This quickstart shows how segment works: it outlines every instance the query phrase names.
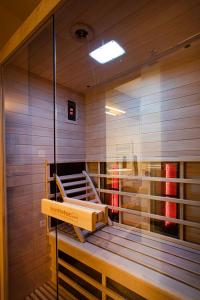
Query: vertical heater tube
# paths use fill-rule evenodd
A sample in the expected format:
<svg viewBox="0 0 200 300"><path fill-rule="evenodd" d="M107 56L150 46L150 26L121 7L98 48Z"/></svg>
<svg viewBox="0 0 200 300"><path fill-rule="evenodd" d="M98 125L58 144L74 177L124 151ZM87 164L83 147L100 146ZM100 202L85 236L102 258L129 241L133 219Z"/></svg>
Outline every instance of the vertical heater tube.
<svg viewBox="0 0 200 300"><path fill-rule="evenodd" d="M114 206L118 207L119 201L119 195L117 194L112 194L111 197L111 205ZM117 190L119 190L119 179L117 178L112 178L112 189ZM113 171L113 175L117 175L120 173L115 169L118 169L118 165L117 163L112 166ZM112 209L112 213L118 213L118 210L116 210Z"/></svg>
<svg viewBox="0 0 200 300"><path fill-rule="evenodd" d="M176 203L169 202L165 202L165 216L168 217L172 218L176 218L177 212L177 207ZM165 195L171 197L176 197L177 195L177 183L171 182L166 182L165 185ZM177 174L177 165L174 163L166 163L165 173L166 177L167 178L176 178ZM165 221L165 226L168 227L175 223L173 223L168 221Z"/></svg>

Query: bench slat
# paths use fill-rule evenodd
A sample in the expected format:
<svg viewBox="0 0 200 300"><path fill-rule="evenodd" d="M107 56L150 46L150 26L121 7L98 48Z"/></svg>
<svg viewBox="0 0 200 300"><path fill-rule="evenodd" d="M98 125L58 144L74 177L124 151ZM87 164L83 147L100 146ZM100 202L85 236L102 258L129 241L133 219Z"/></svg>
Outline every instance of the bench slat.
<svg viewBox="0 0 200 300"><path fill-rule="evenodd" d="M118 231L128 233L135 237L136 238L142 240L142 243L146 243L157 249L168 252L177 256L182 257L197 263L200 263L200 251L195 250L178 244L174 242L170 242L148 234L148 233L139 232L134 229L135 228L128 229L118 225L113 225L113 227L112 228L117 230Z"/></svg>
<svg viewBox="0 0 200 300"><path fill-rule="evenodd" d="M76 181L63 183L64 188L65 187L68 187L73 186L80 185L88 183L88 181L86 180L79 180L81 181Z"/></svg>
<svg viewBox="0 0 200 300"><path fill-rule="evenodd" d="M186 270L194 273L200 275L200 268L199 264L195 263L179 257L173 255L166 252L163 252L154 248L149 247L149 245L145 245L142 243L135 242L134 240L127 238L126 239L126 235L120 235L120 231L119 234L115 229L111 231L106 230L110 228L106 228L100 232L97 233L97 236L104 238L106 236L108 239L110 236L110 241L114 242L115 243L120 244L135 251L142 253L142 254L150 256L164 262L168 263Z"/></svg>
<svg viewBox="0 0 200 300"><path fill-rule="evenodd" d="M88 193L76 196L76 199L81 200L82 199L86 199L88 197L94 196L94 192L89 192L91 193Z"/></svg>
<svg viewBox="0 0 200 300"><path fill-rule="evenodd" d="M200 278L199 276L185 270L181 269L160 261L151 257L138 253L132 249L132 250L120 245L111 242L111 236L108 240L104 238L99 238L95 232L94 234L88 237L87 240L88 241L93 244L114 253L127 259L133 261L153 270L154 270L162 274L164 274L176 280L184 283L191 286L192 287L198 289L200 289Z"/></svg>
<svg viewBox="0 0 200 300"><path fill-rule="evenodd" d="M60 176L58 177L62 180L67 180L74 179L83 178L86 176L81 173L80 174L76 174L68 175Z"/></svg>
<svg viewBox="0 0 200 300"><path fill-rule="evenodd" d="M74 189L68 190L65 192L68 194L72 194L77 193L83 191L89 190L93 189L89 186L85 187L77 188Z"/></svg>

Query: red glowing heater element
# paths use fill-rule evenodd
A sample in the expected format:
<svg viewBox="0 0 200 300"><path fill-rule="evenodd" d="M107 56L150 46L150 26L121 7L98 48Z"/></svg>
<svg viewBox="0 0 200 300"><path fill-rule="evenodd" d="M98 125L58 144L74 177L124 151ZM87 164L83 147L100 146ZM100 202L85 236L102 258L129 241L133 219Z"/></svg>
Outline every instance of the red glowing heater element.
<svg viewBox="0 0 200 300"><path fill-rule="evenodd" d="M177 207L176 203L169 202L165 202L165 216L168 217L172 218L176 218L177 212ZM165 185L165 195L171 197L176 197L177 195L177 183L171 182L166 182ZM176 178L177 172L177 165L173 163L167 163L166 166L165 172L166 178ZM175 223L173 223L168 221L165 221L165 226L168 227Z"/></svg>
<svg viewBox="0 0 200 300"><path fill-rule="evenodd" d="M117 194L112 194L111 197L111 205L114 206L118 207L119 203L119 195ZM117 178L112 178L112 189L117 190L119 190L119 179ZM118 164L114 164L112 167L113 171L113 175L119 175L119 172L116 170L114 169L118 169ZM112 213L118 213L118 210L116 210L112 209Z"/></svg>

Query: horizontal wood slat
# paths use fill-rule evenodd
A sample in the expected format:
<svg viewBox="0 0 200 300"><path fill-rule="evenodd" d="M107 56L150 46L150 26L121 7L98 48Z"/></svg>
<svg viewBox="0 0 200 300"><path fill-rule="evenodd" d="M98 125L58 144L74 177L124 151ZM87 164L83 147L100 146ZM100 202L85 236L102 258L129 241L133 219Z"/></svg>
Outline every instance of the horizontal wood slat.
<svg viewBox="0 0 200 300"><path fill-rule="evenodd" d="M158 177L142 176L124 175L114 175L93 173L89 173L89 176L93 177L108 178L113 178L131 180L148 181L166 182L184 183L195 184L200 184L200 180L198 179L194 179L176 178L172 178Z"/></svg>
<svg viewBox="0 0 200 300"><path fill-rule="evenodd" d="M140 254L142 253L137 253L134 249L125 247L124 244L116 244L112 242L112 238L111 234L109 239L101 238L97 237L96 232L93 236L89 236L87 239L89 242L101 248L105 249L125 258L131 261L133 261L142 265L150 269L154 270L158 272L166 275L174 279L184 283L187 285L194 287L196 289L200 289L199 283L200 277L189 272L178 268L168 264L167 262L164 263L156 259L152 259L152 258L146 255Z"/></svg>
<svg viewBox="0 0 200 300"><path fill-rule="evenodd" d="M142 232L138 232L134 229L129 229L124 227L120 225L113 225L112 227L108 227L108 226L102 229L103 231L112 233L120 236L134 241L140 244L140 243L147 246L173 255L179 257L183 258L189 261L200 264L200 251L197 251L197 253L191 252L192 249L188 247L187 248L178 244L167 241L162 240L157 237L153 237L148 233L149 234Z"/></svg>
<svg viewBox="0 0 200 300"><path fill-rule="evenodd" d="M142 217L146 217L151 218L156 220L167 221L178 224L183 225L192 226L190 227L200 228L200 223L184 220L173 218L171 218L155 214L148 213L134 210L120 207L109 205L108 204L108 208L113 210L117 210L123 212L124 212L135 215Z"/></svg>
<svg viewBox="0 0 200 300"><path fill-rule="evenodd" d="M62 279L65 282L74 288L87 298L91 300L97 300L99 299L95 297L90 293L83 288L77 283L73 280L68 277L60 272L58 272L58 277Z"/></svg>
<svg viewBox="0 0 200 300"><path fill-rule="evenodd" d="M67 190L66 191L67 194L72 194L84 191L85 191L93 189L89 186L84 187L78 188Z"/></svg>
<svg viewBox="0 0 200 300"><path fill-rule="evenodd" d="M81 181L77 181L71 182L63 183L61 184L65 187L75 186L78 185L82 185L88 183L88 181L86 180L79 180Z"/></svg>
<svg viewBox="0 0 200 300"><path fill-rule="evenodd" d="M145 194L136 193L119 191L106 189L97 189L99 192L104 193L113 194L117 194L123 196L134 197L137 199L143 199L161 201L176 203L187 204L187 205L200 206L200 202L195 200L189 200L177 198L158 196L151 195Z"/></svg>

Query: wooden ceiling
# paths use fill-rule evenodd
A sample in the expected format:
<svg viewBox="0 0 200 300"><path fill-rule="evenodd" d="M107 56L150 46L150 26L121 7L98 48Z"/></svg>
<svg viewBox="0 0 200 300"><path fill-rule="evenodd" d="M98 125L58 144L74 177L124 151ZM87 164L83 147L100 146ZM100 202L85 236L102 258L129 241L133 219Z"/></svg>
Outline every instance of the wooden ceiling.
<svg viewBox="0 0 200 300"><path fill-rule="evenodd" d="M156 53L163 51L200 32L200 0L192 0L188 1L184 0L142 0L138 1L134 0L113 0L109 1L105 0L69 0L57 11L55 16L56 32L56 44L57 58L56 71L57 82L74 90L84 93L88 92L92 87L97 86L131 73L136 67L152 57ZM31 72L48 79L52 80L52 27L50 23L34 40L15 57L14 64L24 68L29 68ZM126 50L126 54L119 58L103 65L99 64L89 57L89 52L111 40L115 40ZM90 25L94 31L94 38L89 42L81 43L72 37L70 30L72 26L77 23L84 23Z"/></svg>

